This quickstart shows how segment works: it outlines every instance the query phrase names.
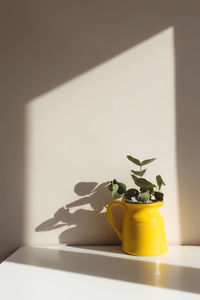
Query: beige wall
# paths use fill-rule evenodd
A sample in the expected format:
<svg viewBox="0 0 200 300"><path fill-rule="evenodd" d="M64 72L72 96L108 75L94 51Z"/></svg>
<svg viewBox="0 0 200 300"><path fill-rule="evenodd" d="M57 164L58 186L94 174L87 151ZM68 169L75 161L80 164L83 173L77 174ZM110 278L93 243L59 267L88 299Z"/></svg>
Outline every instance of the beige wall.
<svg viewBox="0 0 200 300"><path fill-rule="evenodd" d="M183 6L182 1L58 1L21 1L17 3L2 0L0 14L1 57L0 137L1 143L0 164L0 257L6 256L21 244L92 243L118 243L117 237L106 222L103 206L110 200L103 183L115 177L127 183L128 187L132 184L129 172L132 166L126 159L126 154L131 154L143 159L153 156L159 158L150 167L149 177L161 173L166 180L165 197L165 206L160 210L164 215L169 243L200 243L198 230L199 222L198 214L200 206L196 192L199 180L198 164L200 145L198 138L199 126L198 112L200 107L199 96L199 5L198 1L186 1Z"/></svg>
<svg viewBox="0 0 200 300"><path fill-rule="evenodd" d="M26 241L30 244L55 244L58 240L62 243L112 243L116 242L115 234L110 230L105 218L105 205L111 200L108 193L103 192L92 208L96 196L87 192L81 197L74 191L74 187L81 182L97 182L99 185L116 177L131 187L133 183L129 173L133 166L126 159L127 153L143 159L155 156L159 159L149 167L149 178L155 180L157 174L162 173L167 183L166 194L166 206L163 210L165 218L169 242L176 243L179 238L178 232L179 218L177 207L176 182L175 153L175 110L174 87L174 48L173 29L170 28L136 46L109 60L69 82L29 102L26 108L26 118L27 168L26 173L27 183L26 206ZM82 199L83 205L76 205L64 213L64 208L60 217L53 221L52 218L57 210L78 200ZM51 226L54 221L53 226L66 221L66 226L55 229Z"/></svg>

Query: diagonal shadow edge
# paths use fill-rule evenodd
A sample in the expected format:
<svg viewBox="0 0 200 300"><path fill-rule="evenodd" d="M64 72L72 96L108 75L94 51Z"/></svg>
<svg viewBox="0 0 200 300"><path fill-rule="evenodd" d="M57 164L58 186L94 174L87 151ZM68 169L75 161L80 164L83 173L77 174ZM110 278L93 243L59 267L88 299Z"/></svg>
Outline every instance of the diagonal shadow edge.
<svg viewBox="0 0 200 300"><path fill-rule="evenodd" d="M23 247L18 250L15 254L8 259L5 263L13 263L29 265L68 272L105 278L151 286L195 293L199 294L200 292L199 280L200 276L200 269L191 267L164 264L164 263L149 262L141 260L135 260L127 256L124 258L108 256L107 255L91 253L83 253L67 250L58 250L43 248L31 247L33 248Z"/></svg>

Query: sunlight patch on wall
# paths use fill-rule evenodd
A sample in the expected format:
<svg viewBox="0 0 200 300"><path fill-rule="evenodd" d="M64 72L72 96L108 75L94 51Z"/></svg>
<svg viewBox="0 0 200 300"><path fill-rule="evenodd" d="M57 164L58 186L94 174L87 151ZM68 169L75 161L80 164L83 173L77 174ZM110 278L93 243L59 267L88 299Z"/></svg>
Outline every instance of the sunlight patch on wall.
<svg viewBox="0 0 200 300"><path fill-rule="evenodd" d="M105 211L105 200L109 198L105 187L99 185L116 177L131 187L132 183L130 171L133 167L126 157L127 153L142 159L153 157L159 158L148 168L147 177L152 180L160 173L166 181L165 196L166 201L165 206L161 211L164 215L167 231L167 238L170 243L179 243L179 222L176 183L175 124L174 57L173 28L170 28L113 58L51 91L31 101L26 107L27 132L26 133L27 164L26 176L27 180L26 237L26 244L55 244L59 242L65 244L101 244L118 242L116 235L106 222ZM86 192L81 196L74 191L74 187L81 182L96 182L98 189L95 196L94 190ZM41 231L33 232L43 221L48 221ZM77 200L77 205L72 205L67 211L62 208ZM65 225L56 227L50 226L51 222L55 225Z"/></svg>

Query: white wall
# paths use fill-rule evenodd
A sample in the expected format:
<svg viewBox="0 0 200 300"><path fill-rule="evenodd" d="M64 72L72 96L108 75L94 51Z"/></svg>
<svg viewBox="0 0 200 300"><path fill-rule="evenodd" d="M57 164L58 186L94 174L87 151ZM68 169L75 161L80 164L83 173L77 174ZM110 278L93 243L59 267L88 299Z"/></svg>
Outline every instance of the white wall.
<svg viewBox="0 0 200 300"><path fill-rule="evenodd" d="M130 0L73 0L61 1L53 0L7 1L0 1L0 37L1 41L0 58L0 245L0 259L8 255L24 243L34 244L77 243L114 243L118 241L113 231L106 222L105 213L102 208L110 199L102 183L116 177L131 186L132 182L129 173L132 167L125 154L131 154L143 159L154 156L158 158L151 166L148 174L153 176L160 172L167 184L165 191L165 206L160 210L164 216L169 243L200 244L199 219L200 202L198 198L200 142L198 138L200 126L199 119L200 102L199 77L200 62L199 57L200 49L199 30L200 26L199 9L199 0L183 2L179 0L160 1ZM70 213L62 208L67 205L70 209ZM58 224L59 220L69 225ZM95 194L90 193L95 186Z"/></svg>
<svg viewBox="0 0 200 300"><path fill-rule="evenodd" d="M156 157L157 161L149 165L148 178L155 180L156 174L162 174L167 184L165 191L165 207L161 209L165 220L168 243L179 243L179 220L176 184L175 131L174 66L174 57L173 28L170 28L94 68L80 76L33 100L26 105L26 146L27 152L26 167L27 188L26 201L26 244L55 244L59 242L67 244L115 243L118 241L115 234L106 221L104 205L111 201L108 191L89 197L86 192L86 204L70 208L68 213L63 207L83 197L77 195L74 191L74 187L80 182L96 182L100 184L116 178L130 186L134 186L129 172L134 166L126 159L126 155L130 154L141 159ZM61 223L67 223L67 225L54 229L52 227ZM61 213L55 219L54 214L59 208ZM96 196L99 203L93 204Z"/></svg>

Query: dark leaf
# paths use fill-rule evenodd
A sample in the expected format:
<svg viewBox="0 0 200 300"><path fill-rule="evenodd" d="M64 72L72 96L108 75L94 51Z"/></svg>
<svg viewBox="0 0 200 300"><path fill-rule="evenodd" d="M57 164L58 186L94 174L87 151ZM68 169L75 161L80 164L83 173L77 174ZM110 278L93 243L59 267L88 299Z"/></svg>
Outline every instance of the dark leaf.
<svg viewBox="0 0 200 300"><path fill-rule="evenodd" d="M133 177L134 182L138 180L139 178L136 176L132 174L131 175L132 179Z"/></svg>
<svg viewBox="0 0 200 300"><path fill-rule="evenodd" d="M156 178L157 184L159 188L160 191L162 185L166 185L161 176L159 175L157 175Z"/></svg>
<svg viewBox="0 0 200 300"><path fill-rule="evenodd" d="M164 194L160 192L154 192L154 197L155 195L156 200L158 200L162 201L164 197Z"/></svg>
<svg viewBox="0 0 200 300"><path fill-rule="evenodd" d="M145 192L150 191L148 192L153 193L153 190L155 189L151 188L145 188L141 187L140 190L140 192Z"/></svg>
<svg viewBox="0 0 200 300"><path fill-rule="evenodd" d="M139 194L139 191L136 189L129 189L126 193L125 195L126 199L130 199L129 200L133 197L137 198Z"/></svg>
<svg viewBox="0 0 200 300"><path fill-rule="evenodd" d="M138 176L142 176L141 177L145 174L146 170L147 169L145 169L141 171L137 171L131 170L132 173Z"/></svg>
<svg viewBox="0 0 200 300"><path fill-rule="evenodd" d="M117 182L117 183L119 186L118 192L119 194L123 194L126 193L126 185L120 182Z"/></svg>
<svg viewBox="0 0 200 300"><path fill-rule="evenodd" d="M131 175L136 185L142 188L148 188L146 189L151 188L157 187L155 185L143 178L139 178L134 175Z"/></svg>
<svg viewBox="0 0 200 300"><path fill-rule="evenodd" d="M131 157L133 156L127 155L127 157L130 161L139 166L141 166L141 164L139 160L135 158Z"/></svg>
<svg viewBox="0 0 200 300"><path fill-rule="evenodd" d="M151 158L153 159L149 159L142 161L141 166L148 164L154 161L156 158Z"/></svg>

